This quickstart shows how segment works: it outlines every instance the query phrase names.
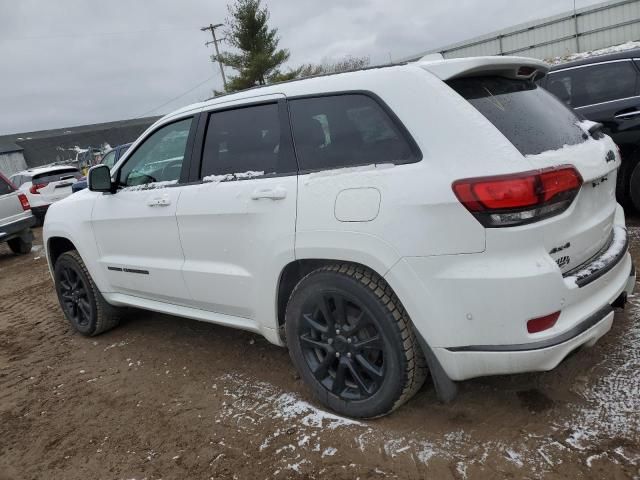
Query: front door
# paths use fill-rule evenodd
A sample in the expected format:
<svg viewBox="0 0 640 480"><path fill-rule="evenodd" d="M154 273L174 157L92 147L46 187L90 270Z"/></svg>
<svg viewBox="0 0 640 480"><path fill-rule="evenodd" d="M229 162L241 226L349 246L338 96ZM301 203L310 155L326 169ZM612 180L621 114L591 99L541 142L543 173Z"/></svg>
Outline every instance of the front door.
<svg viewBox="0 0 640 480"><path fill-rule="evenodd" d="M132 295L155 300L179 303L188 297L181 271L184 260L176 220L176 210L183 188L180 181L183 170L187 168L193 136L189 133L195 129L195 121L191 116L160 127L145 138L127 157L115 174L119 186L116 194L100 194L93 209L92 220L96 240L100 254L99 262L109 280L114 292Z"/></svg>
<svg viewBox="0 0 640 480"><path fill-rule="evenodd" d="M297 171L286 115L286 106L280 96L258 104L220 110L209 113L203 137L200 183L185 187L179 200L177 216L185 257L183 274L195 307L236 317L242 317L263 325L275 322L275 299L279 276L284 266L294 259ZM203 112L201 123L206 121Z"/></svg>

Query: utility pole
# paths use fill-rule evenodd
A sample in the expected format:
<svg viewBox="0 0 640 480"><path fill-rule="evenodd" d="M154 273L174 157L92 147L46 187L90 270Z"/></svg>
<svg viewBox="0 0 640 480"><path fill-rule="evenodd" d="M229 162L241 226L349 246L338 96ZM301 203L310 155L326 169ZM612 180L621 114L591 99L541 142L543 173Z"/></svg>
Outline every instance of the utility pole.
<svg viewBox="0 0 640 480"><path fill-rule="evenodd" d="M203 27L199 30L203 31L210 31L213 37L213 41L209 41L204 44L207 46L213 43L215 48L216 55L216 59L219 65L223 83L225 89L226 91L227 84L223 66L219 58L219 52L218 43L225 39L216 39L215 29L223 26L223 24L217 24L215 25L211 24L207 27Z"/></svg>

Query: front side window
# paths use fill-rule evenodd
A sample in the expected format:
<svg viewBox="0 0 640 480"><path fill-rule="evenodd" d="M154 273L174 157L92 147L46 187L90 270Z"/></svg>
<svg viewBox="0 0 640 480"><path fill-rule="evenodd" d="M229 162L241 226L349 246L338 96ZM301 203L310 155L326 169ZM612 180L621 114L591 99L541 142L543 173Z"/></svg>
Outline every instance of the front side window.
<svg viewBox="0 0 640 480"><path fill-rule="evenodd" d="M192 120L192 117L163 126L147 137L144 141L127 160L120 170L119 175L120 186L127 187L144 185L159 182L177 182L180 177Z"/></svg>
<svg viewBox="0 0 640 480"><path fill-rule="evenodd" d="M272 174L292 173L296 170L290 148L287 148L280 126L278 103L272 103L216 112L210 114L203 150L201 176L205 179L212 176L225 175L234 175L238 178L248 175L257 176Z"/></svg>
<svg viewBox="0 0 640 480"><path fill-rule="evenodd" d="M418 157L403 134L389 116L375 100L365 94L344 94L291 100L289 103L294 141L301 170L316 170L385 163L409 163L417 161Z"/></svg>

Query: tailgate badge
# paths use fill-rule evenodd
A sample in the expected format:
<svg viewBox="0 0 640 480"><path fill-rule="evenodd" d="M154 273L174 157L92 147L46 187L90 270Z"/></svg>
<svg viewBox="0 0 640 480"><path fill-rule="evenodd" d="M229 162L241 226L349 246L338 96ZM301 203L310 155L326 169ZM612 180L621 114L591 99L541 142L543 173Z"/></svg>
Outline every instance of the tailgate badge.
<svg viewBox="0 0 640 480"><path fill-rule="evenodd" d="M571 246L570 242L567 242L567 243L561 246L555 247L548 253L551 255L560 252L567 249Z"/></svg>
<svg viewBox="0 0 640 480"><path fill-rule="evenodd" d="M615 153L611 150L609 150L606 155L605 159L607 163L615 161L616 157L615 158Z"/></svg>
<svg viewBox="0 0 640 480"><path fill-rule="evenodd" d="M562 256L556 260L556 262L559 268L563 268L565 266L570 264L570 257L568 256Z"/></svg>

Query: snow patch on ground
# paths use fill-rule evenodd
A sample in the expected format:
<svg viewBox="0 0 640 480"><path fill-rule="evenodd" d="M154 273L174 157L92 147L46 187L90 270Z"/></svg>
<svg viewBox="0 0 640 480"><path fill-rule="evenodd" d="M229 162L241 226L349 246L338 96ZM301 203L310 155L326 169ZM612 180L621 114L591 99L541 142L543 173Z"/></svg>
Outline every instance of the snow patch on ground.
<svg viewBox="0 0 640 480"><path fill-rule="evenodd" d="M580 60L596 56L621 52L632 49L640 48L640 41L629 41L622 44L591 51L583 52L564 56L560 56L546 60L549 64L556 65L573 61Z"/></svg>

